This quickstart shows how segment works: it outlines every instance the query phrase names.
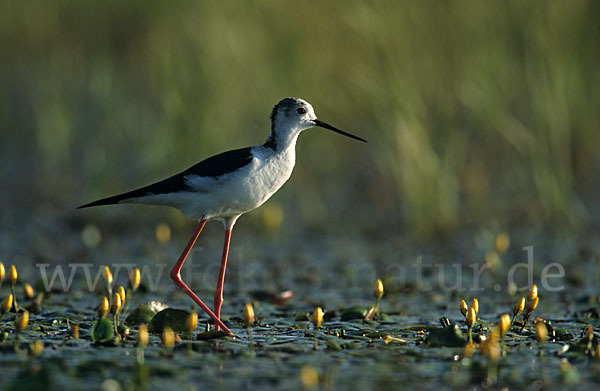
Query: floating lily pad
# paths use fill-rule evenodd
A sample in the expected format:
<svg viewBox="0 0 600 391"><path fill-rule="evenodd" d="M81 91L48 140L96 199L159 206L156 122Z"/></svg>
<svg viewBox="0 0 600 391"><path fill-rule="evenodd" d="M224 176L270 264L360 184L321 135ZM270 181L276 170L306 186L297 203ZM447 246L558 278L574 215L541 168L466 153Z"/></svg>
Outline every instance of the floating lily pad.
<svg viewBox="0 0 600 391"><path fill-rule="evenodd" d="M106 343L113 340L114 336L114 331L112 322L106 318L101 318L93 324L91 332L92 338L95 343Z"/></svg>
<svg viewBox="0 0 600 391"><path fill-rule="evenodd" d="M342 349L341 345L332 340L327 340L326 343L328 349L331 350L339 352L343 350Z"/></svg>
<svg viewBox="0 0 600 391"><path fill-rule="evenodd" d="M353 306L344 310L341 315L341 321L347 321L359 319L363 320L366 314L366 310L364 308L357 306Z"/></svg>
<svg viewBox="0 0 600 391"><path fill-rule="evenodd" d="M457 325L451 325L444 328L438 328L430 330L429 336L428 336L426 341L429 346L436 347L464 347L466 344L466 340L463 335L460 329Z"/></svg>
<svg viewBox="0 0 600 391"><path fill-rule="evenodd" d="M150 301L140 305L131 312L126 318L125 323L129 325L148 324L153 317L158 313L169 307L167 305L159 301Z"/></svg>
<svg viewBox="0 0 600 391"><path fill-rule="evenodd" d="M568 330L564 329L555 329L555 335L557 339L562 341L571 340L574 338L575 338L573 334L571 334Z"/></svg>
<svg viewBox="0 0 600 391"><path fill-rule="evenodd" d="M190 313L184 310L171 308L166 308L155 315L150 321L147 331L157 333L161 332L165 326L168 326L176 332L187 332L186 321Z"/></svg>
<svg viewBox="0 0 600 391"><path fill-rule="evenodd" d="M296 314L294 320L298 322L301 321L310 321L309 314L305 312L301 312Z"/></svg>

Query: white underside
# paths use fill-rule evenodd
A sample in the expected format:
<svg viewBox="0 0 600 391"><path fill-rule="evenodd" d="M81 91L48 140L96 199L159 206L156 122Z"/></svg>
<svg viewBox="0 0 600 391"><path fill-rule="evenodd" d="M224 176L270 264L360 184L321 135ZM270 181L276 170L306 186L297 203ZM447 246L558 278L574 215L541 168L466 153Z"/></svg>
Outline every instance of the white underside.
<svg viewBox="0 0 600 391"><path fill-rule="evenodd" d="M186 178L188 185L193 189L183 192L164 194L149 194L143 197L125 200L121 203L135 203L172 206L178 209L187 217L197 220L204 218L208 220L215 219L223 220L226 229L231 229L239 216L260 206L272 196L290 178L295 162L295 140L283 151L277 152L262 145L253 147L251 151L254 157L249 164L236 171L217 178L211 177L202 177L191 175Z"/></svg>

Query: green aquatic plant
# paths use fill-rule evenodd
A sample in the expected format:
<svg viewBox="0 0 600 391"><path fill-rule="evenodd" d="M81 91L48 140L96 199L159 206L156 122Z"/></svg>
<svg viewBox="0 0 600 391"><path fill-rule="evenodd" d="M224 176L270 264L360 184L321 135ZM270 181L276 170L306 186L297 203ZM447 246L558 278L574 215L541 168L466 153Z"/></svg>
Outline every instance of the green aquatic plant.
<svg viewBox="0 0 600 391"><path fill-rule="evenodd" d="M510 328L511 324L511 318L509 314L505 314L501 315L498 323L498 327L501 343L501 352L504 356L506 353L506 346L505 342L506 338L506 335Z"/></svg>
<svg viewBox="0 0 600 391"><path fill-rule="evenodd" d="M5 278L6 272L4 264L0 260L0 290L1 292L2 285Z"/></svg>
<svg viewBox="0 0 600 391"><path fill-rule="evenodd" d="M3 299L0 305L0 322L6 313L10 311L13 305L13 299L14 295L10 294L8 296Z"/></svg>
<svg viewBox="0 0 600 391"><path fill-rule="evenodd" d="M141 324L138 329L138 332L136 340L137 344L137 361L138 365L143 365L145 360L144 350L148 344L149 340L148 333L148 329L145 324Z"/></svg>
<svg viewBox="0 0 600 391"><path fill-rule="evenodd" d="M324 313L321 307L317 307L313 313L312 320L312 321L314 328L314 349L317 350L318 348L318 331L321 326L323 321L323 317Z"/></svg>
<svg viewBox="0 0 600 391"><path fill-rule="evenodd" d="M469 343L473 343L472 333L472 329L476 321L476 312L473 306L472 306L468 308L466 320L468 329L468 341Z"/></svg>
<svg viewBox="0 0 600 391"><path fill-rule="evenodd" d="M23 291L24 297L28 300L33 300L35 293L33 288L29 283L25 282L23 285Z"/></svg>
<svg viewBox="0 0 600 391"><path fill-rule="evenodd" d="M250 348L253 352L254 348L253 338L252 331L252 327L255 321L255 315L253 307L251 303L247 302L244 307L243 316L246 325L248 329L249 340L250 344Z"/></svg>
<svg viewBox="0 0 600 391"><path fill-rule="evenodd" d="M23 311L18 314L18 315L15 321L15 350L18 351L19 349L19 343L21 334L23 331L27 326L29 322L29 312L27 311Z"/></svg>
<svg viewBox="0 0 600 391"><path fill-rule="evenodd" d="M126 296L126 299L124 303L123 314L127 314L129 304L133 297L133 295L139 287L141 282L141 273L139 268L134 268L131 272L128 279L128 292Z"/></svg>
<svg viewBox="0 0 600 391"><path fill-rule="evenodd" d="M91 336L94 343L99 344L103 344L112 343L115 337L113 324L110 320L106 318L110 310L109 300L105 295L101 300L99 304L96 308L98 319L93 324L91 330Z"/></svg>
<svg viewBox="0 0 600 391"><path fill-rule="evenodd" d="M534 311L537 307L539 302L539 297L535 297L535 298L527 303L527 305L524 313L523 314L523 324L521 330L522 332L528 323L530 318Z"/></svg>
<svg viewBox="0 0 600 391"><path fill-rule="evenodd" d="M543 348L546 341L548 337L548 330L546 324L542 319L538 319L535 323L536 330L535 333L535 338L539 345L539 355L543 355Z"/></svg>
<svg viewBox="0 0 600 391"><path fill-rule="evenodd" d="M109 267L105 266L103 270L102 276L105 283L106 290L107 292L107 296L109 300L112 299L113 295L112 293L113 277L112 272L111 272Z"/></svg>
<svg viewBox="0 0 600 391"><path fill-rule="evenodd" d="M116 333L118 338L120 338L121 337L119 333L119 317L120 311L122 307L122 302L121 295L117 292L114 296L112 305L111 310L112 315L113 313L113 320L115 333Z"/></svg>
<svg viewBox="0 0 600 391"><path fill-rule="evenodd" d="M191 341L193 338L193 334L197 327L198 321L198 315L196 311L189 313L187 317L186 316L185 327L187 333L188 339L187 347L188 355L192 355L192 345Z"/></svg>
<svg viewBox="0 0 600 391"><path fill-rule="evenodd" d="M164 356L169 357L171 356L175 343L175 332L169 326L165 326L162 331L160 335L162 346L164 347L163 354Z"/></svg>
<svg viewBox="0 0 600 391"><path fill-rule="evenodd" d="M513 308L513 317L512 317L510 325L512 326L514 323L516 319L523 311L525 307L526 301L525 297L521 297L515 304Z"/></svg>
<svg viewBox="0 0 600 391"><path fill-rule="evenodd" d="M16 268L15 265L11 265L7 278L7 281L10 283L11 287L11 291L13 298L13 307L15 312L18 312L18 308L17 299L15 291L15 285L18 279L18 273Z"/></svg>
<svg viewBox="0 0 600 391"><path fill-rule="evenodd" d="M465 300L461 300L459 307L460 311L465 318L465 320L466 320L468 309L468 307Z"/></svg>

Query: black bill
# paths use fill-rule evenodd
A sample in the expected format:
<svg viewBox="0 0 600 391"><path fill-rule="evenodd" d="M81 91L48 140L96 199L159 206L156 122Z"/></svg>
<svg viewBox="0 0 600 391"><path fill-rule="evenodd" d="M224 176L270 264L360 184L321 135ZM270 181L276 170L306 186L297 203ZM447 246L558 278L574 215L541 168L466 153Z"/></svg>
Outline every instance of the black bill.
<svg viewBox="0 0 600 391"><path fill-rule="evenodd" d="M364 139L346 132L339 129L335 127L317 119L313 120L313 121L315 125L316 126L324 128L330 130L348 137L357 140L364 142L368 141Z"/></svg>

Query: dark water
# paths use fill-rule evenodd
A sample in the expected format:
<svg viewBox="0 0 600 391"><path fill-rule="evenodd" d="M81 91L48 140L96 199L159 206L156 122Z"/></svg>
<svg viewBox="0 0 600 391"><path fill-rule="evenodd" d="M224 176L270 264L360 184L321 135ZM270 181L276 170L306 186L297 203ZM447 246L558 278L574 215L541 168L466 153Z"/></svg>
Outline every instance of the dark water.
<svg viewBox="0 0 600 391"><path fill-rule="evenodd" d="M14 352L13 313L3 318L1 327L9 336L1 345L2 388L28 389L37 383L47 389L116 389L163 389L168 386L174 389L361 389L377 387L430 389L523 387L530 389L563 389L568 385L583 389L597 387L600 362L587 348L588 339L581 334L587 324L595 328L590 351L595 351L598 336L597 267L591 248L583 247L578 237L565 235L555 241L534 233L515 235L506 254L493 256L495 233L480 231L427 244L400 237L370 237L369 233L346 235L320 235L289 229L279 233L252 230L242 223L234 234L225 289L223 315L237 337L204 341L190 340L186 333L168 356L157 335L151 335L143 368L136 364L135 334L138 328L132 327L129 339L115 347L93 346L89 330L97 317L94 309L105 294L100 265L109 264L115 277L115 286L126 284L128 267L142 267L142 287L134 296L130 309L145 301L160 300L174 308L192 310L192 301L176 289L167 275L192 226L174 227L175 237L162 244L155 240L154 227L104 219L96 227L75 220L51 226L36 221L24 225L31 238L26 247L15 250L16 237L3 236L2 247L13 248L21 282L27 281L41 290L58 270L62 270L67 284L72 273L72 285L63 293L58 273L39 315L32 314L28 328L22 333L19 353ZM494 362L477 349L467 358L463 347L434 347L425 342L431 331L440 327L439 318L446 316L466 334L466 324L459 310L459 299L479 298L479 324L474 328L476 337L488 335L502 313L511 313L514 303L526 292L528 273L539 287L540 303L531 318L539 317L551 322L556 334L541 347L534 338L535 328L531 322L522 330L515 326L506 337L507 354ZM181 275L207 303L211 303L218 266L222 229L215 223L204 232ZM377 278L384 280L385 294L380 305L381 316L375 320L354 319L342 321L350 306L366 312L374 303L372 288ZM241 316L245 301L253 303L258 322L252 329L252 346ZM308 319L318 305L326 311L325 321L317 333L318 347L315 351L314 327ZM27 354L28 344L39 338L46 346L38 358ZM273 304L273 296L290 289L296 295L285 303ZM69 325L80 324L80 340L72 339ZM197 334L205 330L207 318L201 313ZM19 305L26 305L21 286L17 285ZM528 251L521 247L533 246L533 258L528 261ZM101 233L102 240L95 241L95 229ZM5 281L1 296L9 294ZM510 285L511 268L516 288ZM556 277L561 266L565 276ZM315 373L319 385L311 384Z"/></svg>

